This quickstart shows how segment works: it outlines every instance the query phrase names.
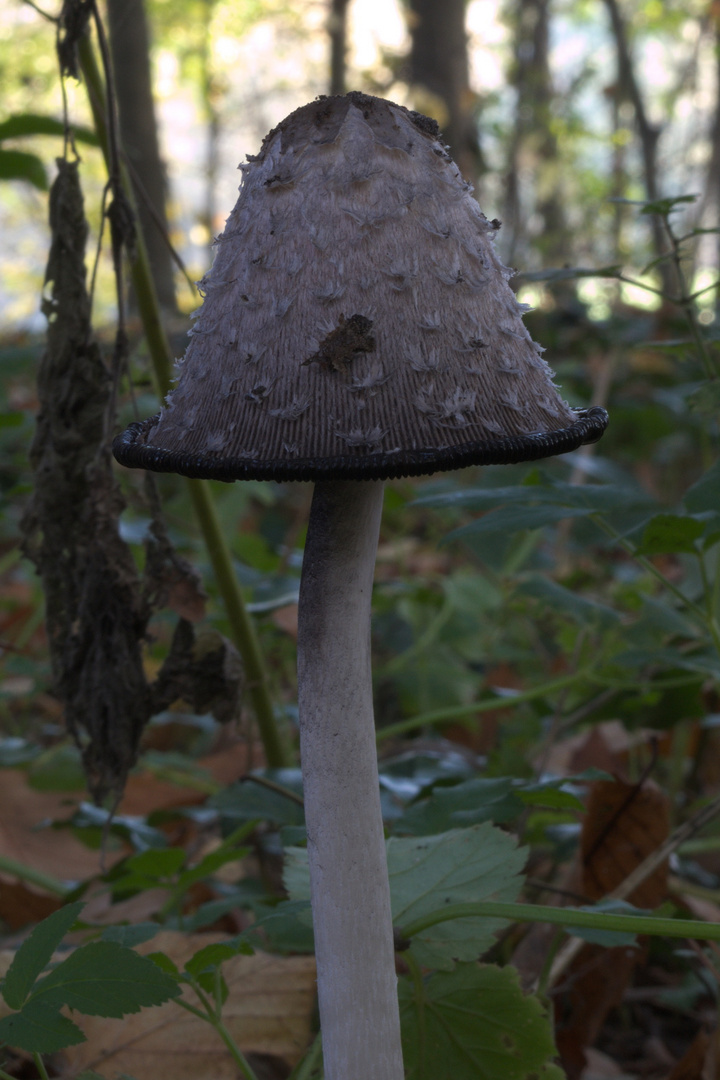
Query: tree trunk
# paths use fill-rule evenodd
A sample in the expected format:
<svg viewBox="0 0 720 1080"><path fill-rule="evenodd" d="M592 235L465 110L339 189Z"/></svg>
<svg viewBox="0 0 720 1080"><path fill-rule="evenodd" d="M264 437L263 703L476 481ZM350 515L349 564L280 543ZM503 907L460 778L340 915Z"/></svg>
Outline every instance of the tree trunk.
<svg viewBox="0 0 720 1080"><path fill-rule="evenodd" d="M641 88L637 78L628 40L626 24L617 0L604 0L609 14L616 48L618 93L633 105L641 153L642 166L647 200L654 201L662 197L658 182L657 149L661 129L649 122ZM660 218L655 214L650 216L654 252L656 259L668 252L669 246ZM677 295L679 287L673 267L668 260L658 264L658 271L661 275L663 291L668 295Z"/></svg>
<svg viewBox="0 0 720 1080"><path fill-rule="evenodd" d="M465 20L466 0L410 0L411 16L411 49L409 67L409 80L412 85L423 88L440 99L446 111L446 116L440 125L453 157L465 177L471 179L477 176L483 169L469 76Z"/></svg>
<svg viewBox="0 0 720 1080"><path fill-rule="evenodd" d="M138 207L138 212L159 301L163 310L176 312L176 302L172 259L163 232L167 235L167 223L165 205L167 189L166 178L160 155L151 80L149 32L143 0L107 0L108 24L113 70L113 80L118 109L121 141L130 166Z"/></svg>
<svg viewBox="0 0 720 1080"><path fill-rule="evenodd" d="M549 60L549 34L550 0L518 0L515 19L516 37L514 52L516 59L511 79L517 91L515 131L510 151L504 217L509 236L505 238L507 259L512 265L520 238L526 236L528 219L534 211L542 219L542 230L536 241L545 264L560 265L568 259L571 244L564 208L562 170L558 142L551 125L552 109L555 96ZM532 171L534 192L522 191L521 173Z"/></svg>
<svg viewBox="0 0 720 1080"><path fill-rule="evenodd" d="M349 0L330 0L330 12L328 22L328 31L330 38L330 81L329 94L334 95L343 95L346 91L347 10L349 5Z"/></svg>

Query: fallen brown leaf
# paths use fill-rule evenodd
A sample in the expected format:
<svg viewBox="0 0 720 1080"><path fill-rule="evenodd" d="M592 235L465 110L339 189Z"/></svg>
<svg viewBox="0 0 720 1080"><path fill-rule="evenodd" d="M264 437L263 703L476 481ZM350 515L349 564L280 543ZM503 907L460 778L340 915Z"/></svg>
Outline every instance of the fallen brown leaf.
<svg viewBox="0 0 720 1080"><path fill-rule="evenodd" d="M670 823L669 800L653 783L646 782L639 786L616 780L595 782L591 788L581 834L580 865L581 892L592 899L601 899L616 888L628 875L668 838ZM596 1039L610 1009L619 1004L636 966L645 951L641 948L605 948L599 945L583 944L555 990L556 1037L559 1055L570 1080L580 1077L586 1065L585 1051ZM635 889L629 898L634 905L654 909L667 896L667 862Z"/></svg>

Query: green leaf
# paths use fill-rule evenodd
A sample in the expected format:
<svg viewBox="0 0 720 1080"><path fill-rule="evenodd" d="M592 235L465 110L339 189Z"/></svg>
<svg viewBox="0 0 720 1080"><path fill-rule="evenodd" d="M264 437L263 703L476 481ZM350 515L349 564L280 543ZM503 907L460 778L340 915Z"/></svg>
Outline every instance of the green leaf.
<svg viewBox="0 0 720 1080"><path fill-rule="evenodd" d="M38 924L17 951L7 972L2 987L2 994L7 1004L14 1009L20 1009L25 1002L36 979L50 962L53 953L78 917L84 906L84 902L78 901L61 908Z"/></svg>
<svg viewBox="0 0 720 1080"><path fill-rule="evenodd" d="M142 922L137 924L109 926L102 931L101 940L115 943L130 948L150 940L163 928L159 923L149 922Z"/></svg>
<svg viewBox="0 0 720 1080"><path fill-rule="evenodd" d="M522 881L520 876L526 857L526 851L517 848L514 838L487 823L466 829L453 830L436 836L413 838L391 838L387 844L393 923L400 927L450 904L495 900L512 900L517 897ZM451 969L455 960L475 960L493 944L495 932L504 925L502 920L470 917L439 923L421 932L412 939L411 952L421 966L441 970Z"/></svg>
<svg viewBox="0 0 720 1080"><path fill-rule="evenodd" d="M54 791L58 792L85 791L86 780L82 765L81 754L77 747L68 743L61 743L42 752L32 763L27 772L28 781L31 787L39 791Z"/></svg>
<svg viewBox="0 0 720 1080"><path fill-rule="evenodd" d="M21 427L25 420L25 414L17 411L5 412L0 413L0 428Z"/></svg>
<svg viewBox="0 0 720 1080"><path fill-rule="evenodd" d="M688 405L692 411L707 417L713 417L720 413L720 382L716 380L708 380L686 397Z"/></svg>
<svg viewBox="0 0 720 1080"><path fill-rule="evenodd" d="M198 976L202 973L215 968L224 962L240 954L247 955L252 955L254 951L248 943L240 938L235 941L211 944L201 949L185 964L185 971L194 976Z"/></svg>
<svg viewBox="0 0 720 1080"><path fill-rule="evenodd" d="M198 864L180 875L177 885L178 889L184 891L191 885L210 876L226 864L239 861L249 852L250 848L229 848L221 847L205 856Z"/></svg>
<svg viewBox="0 0 720 1080"><path fill-rule="evenodd" d="M40 190L47 191L49 186L45 167L42 161L37 155L22 151L0 148L0 180L25 180Z"/></svg>
<svg viewBox="0 0 720 1080"><path fill-rule="evenodd" d="M420 498L413 501L412 506L429 506L440 508L465 507L479 509L485 509L519 503L525 506L543 503L560 506L579 507L592 512L612 511L621 505L624 509L657 505L655 500L641 489L629 485L592 483L585 484L553 483L541 482L499 487L466 488Z"/></svg>
<svg viewBox="0 0 720 1080"><path fill-rule="evenodd" d="M30 113L13 115L0 124L0 141L13 138L41 135L49 135L64 138L65 134L65 126L62 121L45 115ZM93 130L85 127L72 125L71 131L74 138L78 141L93 145L98 145L98 138Z"/></svg>
<svg viewBox="0 0 720 1080"><path fill-rule="evenodd" d="M280 903L269 909L257 906L257 920L242 935L245 940L259 947L281 953L312 953L314 948L311 909L309 899L293 899ZM309 892L309 876L306 884Z"/></svg>
<svg viewBox="0 0 720 1080"><path fill-rule="evenodd" d="M74 1079L77 1080L105 1080L105 1078L100 1074L93 1070L85 1070Z"/></svg>
<svg viewBox="0 0 720 1080"><path fill-rule="evenodd" d="M54 1008L31 1001L20 1011L0 1019L0 1043L6 1043L32 1053L52 1053L87 1040L77 1025Z"/></svg>
<svg viewBox="0 0 720 1080"><path fill-rule="evenodd" d="M568 589L546 577L537 576L519 583L516 592L522 594L531 596L541 601L545 606L550 607L567 615L582 626L595 623L609 625L617 623L620 619L620 614L608 606L572 590Z"/></svg>
<svg viewBox="0 0 720 1080"><path fill-rule="evenodd" d="M644 555L691 552L696 552L695 542L705 531L705 524L693 517L670 514L657 514L646 524L637 553Z"/></svg>
<svg viewBox="0 0 720 1080"><path fill-rule="evenodd" d="M409 833L415 836L422 836L444 832L450 829L488 822L501 823L512 820L524 809L513 788L513 781L507 777L495 778L473 777L452 786L438 784L434 786L427 797L420 799L408 807L393 827L396 833Z"/></svg>
<svg viewBox="0 0 720 1080"><path fill-rule="evenodd" d="M304 814L302 806L296 801L277 790L273 790L264 785L250 781L238 782L229 786L208 801L209 806L219 811L222 816L234 820L245 821L258 819L271 821L278 825L300 825L304 823ZM302 795L302 784L301 771L297 769L265 769L257 770L256 774L271 781L279 787L297 795Z"/></svg>
<svg viewBox="0 0 720 1080"><path fill-rule="evenodd" d="M522 801L528 805L560 810L572 810L585 811L585 805L576 795L569 791L563 789L561 781L542 784L535 784L517 789L516 794Z"/></svg>
<svg viewBox="0 0 720 1080"><path fill-rule="evenodd" d="M468 536L509 534L528 529L537 529L556 524L565 519L586 516L592 512L583 508L552 505L537 505L533 506L510 506L495 510L470 523L452 531L445 537L443 542L462 539Z"/></svg>
<svg viewBox="0 0 720 1080"><path fill-rule="evenodd" d="M684 498L684 504L691 513L702 513L708 511L717 511L720 507L720 458L718 458L712 466L687 491Z"/></svg>
<svg viewBox="0 0 720 1080"><path fill-rule="evenodd" d="M128 858L124 866L129 872L151 879L165 879L174 876L184 864L186 858L186 854L183 848L166 848L164 849L153 849L141 852Z"/></svg>
<svg viewBox="0 0 720 1080"><path fill-rule="evenodd" d="M148 954L146 958L154 964L163 972L176 979L180 979L180 972L177 966L173 960L161 951L157 951Z"/></svg>
<svg viewBox="0 0 720 1080"><path fill-rule="evenodd" d="M99 941L82 946L72 953L36 986L30 1001L57 1008L66 1005L87 1015L119 1018L129 1013L139 1012L142 1007L161 1004L179 994L180 990L175 980L149 959L115 943Z"/></svg>
<svg viewBox="0 0 720 1080"><path fill-rule="evenodd" d="M666 216L675 210L679 208L681 204L694 203L699 196L691 194L665 198L643 203L640 213L648 215L656 214L662 216Z"/></svg>
<svg viewBox="0 0 720 1080"><path fill-rule="evenodd" d="M453 971L435 973L417 985L405 976L398 980L406 1080L530 1080L531 1075L540 1080L562 1080L563 1073L552 1062L555 1051L551 1022L537 997L524 995L520 987L518 972L510 965L503 967L460 964Z"/></svg>

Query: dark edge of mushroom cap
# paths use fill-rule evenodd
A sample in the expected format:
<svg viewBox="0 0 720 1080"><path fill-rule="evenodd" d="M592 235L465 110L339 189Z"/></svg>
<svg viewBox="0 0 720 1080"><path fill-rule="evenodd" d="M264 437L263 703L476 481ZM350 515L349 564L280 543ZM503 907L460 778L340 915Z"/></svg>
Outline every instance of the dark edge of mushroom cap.
<svg viewBox="0 0 720 1080"><path fill-rule="evenodd" d="M308 459L279 462L185 454L162 449L144 441L158 420L158 415L132 424L113 441L113 453L118 462L127 467L179 474L190 478L213 479L229 482L240 480L310 481L343 479L378 480L423 475L477 465L513 464L569 452L599 439L607 427L608 415L603 408L596 406L586 409L574 409L577 419L570 427L552 431L439 448L403 451L395 454L369 453L363 456L341 456L316 460Z"/></svg>

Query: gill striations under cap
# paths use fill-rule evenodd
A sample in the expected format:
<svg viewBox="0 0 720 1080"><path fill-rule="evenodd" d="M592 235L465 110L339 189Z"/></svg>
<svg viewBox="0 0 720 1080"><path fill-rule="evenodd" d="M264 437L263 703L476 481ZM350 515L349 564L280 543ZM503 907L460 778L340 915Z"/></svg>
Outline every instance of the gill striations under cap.
<svg viewBox="0 0 720 1080"><path fill-rule="evenodd" d="M159 415L132 426L115 440L114 455L125 465L222 480L259 479L385 478L428 473L473 464L508 463L562 453L599 438L608 422L603 409L573 410L559 396L549 368L521 320L524 311L507 282L513 274L498 260L492 240L499 223L487 221L443 144L434 121L385 100L354 92L342 97L321 98L295 111L265 138L260 153L243 164L239 199L219 239L213 267L200 284L204 297L174 389Z"/></svg>

